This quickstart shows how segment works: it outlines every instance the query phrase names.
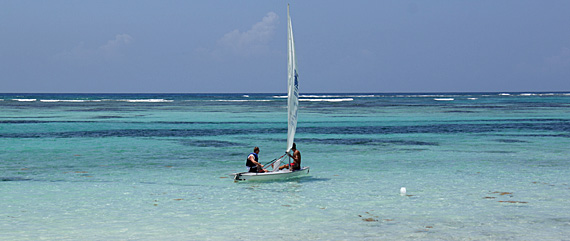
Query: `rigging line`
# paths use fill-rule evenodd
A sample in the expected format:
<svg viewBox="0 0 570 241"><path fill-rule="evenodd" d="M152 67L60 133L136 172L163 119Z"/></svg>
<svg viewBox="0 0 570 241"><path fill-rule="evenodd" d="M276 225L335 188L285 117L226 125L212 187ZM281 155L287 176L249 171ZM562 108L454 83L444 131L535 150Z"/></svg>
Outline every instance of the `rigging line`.
<svg viewBox="0 0 570 241"><path fill-rule="evenodd" d="M286 152L285 154L278 158L274 159L267 163L263 165L264 167L275 162L276 161L281 159L286 155L288 154Z"/></svg>

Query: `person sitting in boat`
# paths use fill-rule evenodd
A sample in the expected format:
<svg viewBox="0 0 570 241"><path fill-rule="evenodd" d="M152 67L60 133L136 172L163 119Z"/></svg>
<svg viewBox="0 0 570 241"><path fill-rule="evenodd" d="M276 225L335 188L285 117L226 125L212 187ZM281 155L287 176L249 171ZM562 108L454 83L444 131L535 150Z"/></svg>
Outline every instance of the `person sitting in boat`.
<svg viewBox="0 0 570 241"><path fill-rule="evenodd" d="M300 170L301 168L301 156L300 151L296 149L296 145L294 142L291 149L292 152L293 150L293 154L287 153L292 159L293 157L293 163L283 165L279 167L279 170L281 170L285 168L289 168L292 171Z"/></svg>
<svg viewBox="0 0 570 241"><path fill-rule="evenodd" d="M254 173L263 172L267 172L267 170L265 169L263 169L263 165L259 163L259 160L258 155L260 151L259 147L254 147L253 152L249 154L249 155L246 161L246 165L249 169L249 172L256 172Z"/></svg>

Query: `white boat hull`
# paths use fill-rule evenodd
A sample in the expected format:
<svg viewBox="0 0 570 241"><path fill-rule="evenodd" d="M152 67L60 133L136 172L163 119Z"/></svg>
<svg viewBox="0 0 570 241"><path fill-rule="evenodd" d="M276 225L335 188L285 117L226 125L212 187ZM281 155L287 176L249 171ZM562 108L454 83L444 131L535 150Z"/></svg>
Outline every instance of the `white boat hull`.
<svg viewBox="0 0 570 241"><path fill-rule="evenodd" d="M285 170L281 170L274 172L259 173L245 172L232 174L235 181L243 181L247 180L252 181L262 181L277 180L295 178L300 177L309 173L309 167L304 167L300 170L296 171Z"/></svg>

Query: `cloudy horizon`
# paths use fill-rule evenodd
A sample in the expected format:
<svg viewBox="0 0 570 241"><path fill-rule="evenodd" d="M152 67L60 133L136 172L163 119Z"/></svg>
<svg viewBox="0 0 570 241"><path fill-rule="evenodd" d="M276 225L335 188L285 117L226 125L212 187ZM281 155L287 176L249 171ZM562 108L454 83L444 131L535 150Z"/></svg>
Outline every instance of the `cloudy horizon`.
<svg viewBox="0 0 570 241"><path fill-rule="evenodd" d="M286 67L286 2L257 1L244 3L230 1L196 2L176 1L165 3L150 1L87 1L70 4L65 1L2 1L0 5L0 28L4 34L0 50L0 93L40 93L44 92L97 93L280 93L285 91ZM352 92L370 93L411 92L531 92L570 91L570 18L567 13L570 6L568 1L487 1L467 2L445 1L431 2L411 1L359 1L343 4L336 4L325 1L291 3L291 14L296 42L301 93Z"/></svg>

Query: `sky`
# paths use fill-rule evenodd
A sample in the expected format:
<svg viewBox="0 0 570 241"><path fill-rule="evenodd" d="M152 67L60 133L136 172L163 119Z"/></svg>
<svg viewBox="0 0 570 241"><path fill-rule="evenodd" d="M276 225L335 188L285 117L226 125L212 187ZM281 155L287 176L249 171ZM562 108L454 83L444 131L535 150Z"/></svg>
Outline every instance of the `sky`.
<svg viewBox="0 0 570 241"><path fill-rule="evenodd" d="M308 1L254 0L247 1L227 0L166 1L128 0L38 1L0 0L0 93L286 93L287 64L287 3L290 3L298 66L300 93L480 92L533 92L570 91L570 0L530 1L525 0L433 1L400 0L340 1L312 0Z"/></svg>

